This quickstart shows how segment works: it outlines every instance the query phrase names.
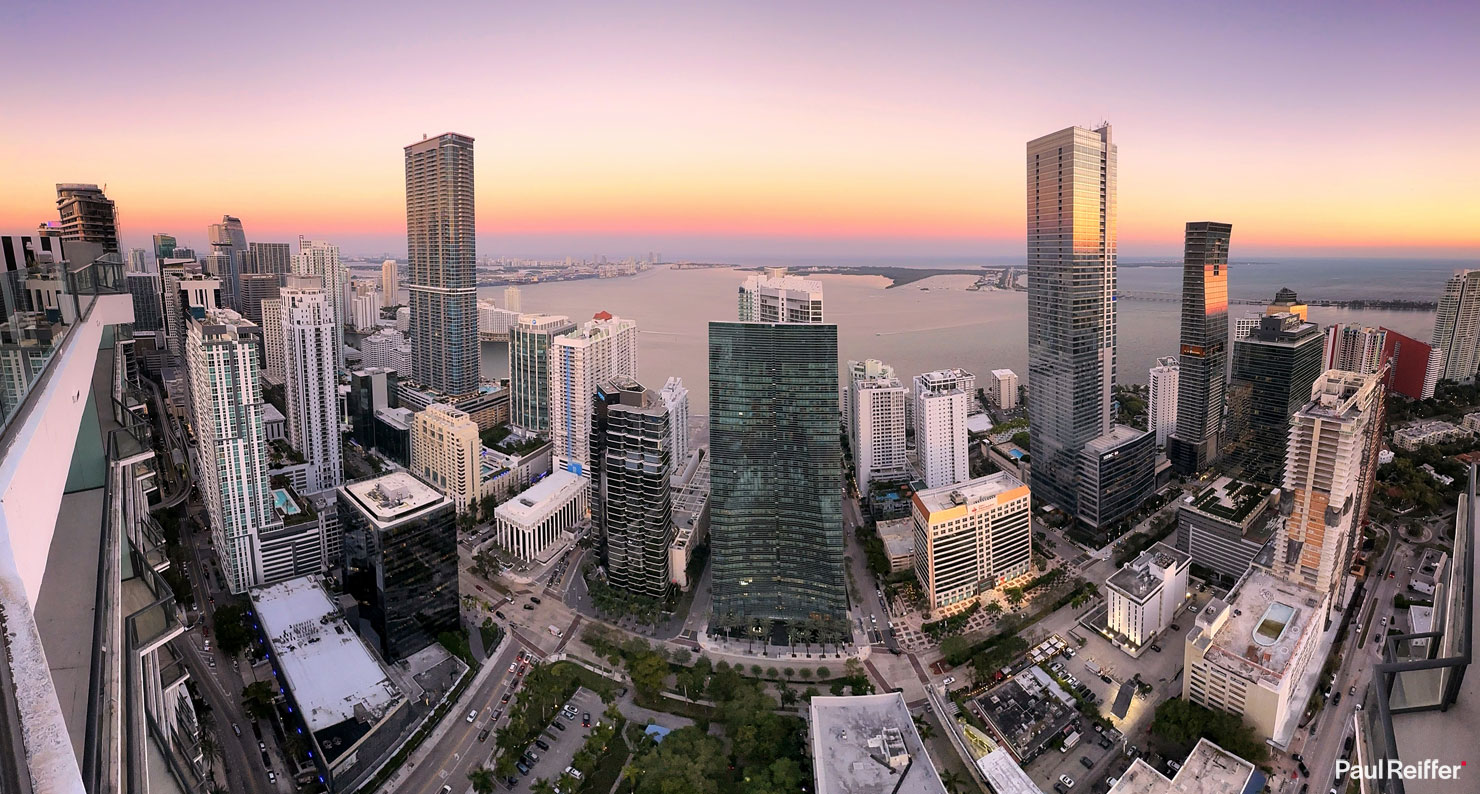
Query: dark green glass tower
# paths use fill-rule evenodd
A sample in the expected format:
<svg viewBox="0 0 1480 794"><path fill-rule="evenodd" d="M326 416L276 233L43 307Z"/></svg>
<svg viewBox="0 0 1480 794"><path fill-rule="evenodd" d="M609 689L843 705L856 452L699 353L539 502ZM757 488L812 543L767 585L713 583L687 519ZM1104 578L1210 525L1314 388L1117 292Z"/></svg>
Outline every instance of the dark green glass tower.
<svg viewBox="0 0 1480 794"><path fill-rule="evenodd" d="M847 607L841 503L842 480L836 325L711 322L709 340L711 484L711 536L713 560L713 625L723 627L735 619L836 621L845 627Z"/></svg>

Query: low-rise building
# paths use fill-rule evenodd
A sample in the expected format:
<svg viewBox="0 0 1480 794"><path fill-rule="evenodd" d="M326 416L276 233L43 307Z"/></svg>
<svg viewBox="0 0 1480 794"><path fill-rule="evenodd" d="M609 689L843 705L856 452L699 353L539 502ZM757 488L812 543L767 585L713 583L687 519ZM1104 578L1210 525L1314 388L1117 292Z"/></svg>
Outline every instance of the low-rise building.
<svg viewBox="0 0 1480 794"><path fill-rule="evenodd" d="M553 446L548 442L528 448L521 447L519 451L507 451L483 446L480 452L480 498L494 497L495 502L501 503L529 487L533 482L551 471Z"/></svg>
<svg viewBox="0 0 1480 794"><path fill-rule="evenodd" d="M1149 643L1168 627L1186 600L1190 555L1159 541L1131 562L1106 579L1108 628L1121 646L1134 653Z"/></svg>
<svg viewBox="0 0 1480 794"><path fill-rule="evenodd" d="M1198 742L1172 778L1168 779L1143 759L1137 758L1107 794L1243 794L1262 791L1266 778L1252 763L1228 752L1204 738Z"/></svg>
<svg viewBox="0 0 1480 794"><path fill-rule="evenodd" d="M1464 416L1461 422L1461 427L1466 431L1472 433L1480 433L1480 412L1472 412Z"/></svg>
<svg viewBox="0 0 1480 794"><path fill-rule="evenodd" d="M494 543L525 562L547 562L574 538L575 527L588 519L588 497L589 479L564 470L557 470L513 498L496 507Z"/></svg>
<svg viewBox="0 0 1480 794"><path fill-rule="evenodd" d="M912 518L902 518L878 522L876 526L878 535L883 543L886 554L889 560L891 573L907 570L913 566L914 554L914 522Z"/></svg>
<svg viewBox="0 0 1480 794"><path fill-rule="evenodd" d="M265 438L269 442L286 439L286 417L273 403L265 403L263 410L263 421Z"/></svg>
<svg viewBox="0 0 1480 794"><path fill-rule="evenodd" d="M958 613L977 603L984 592L1004 586L1030 573L1032 534L1030 521L1031 503L1028 486L1003 471L954 485L916 491L913 496L914 568L923 586L930 610L942 616Z"/></svg>
<svg viewBox="0 0 1480 794"><path fill-rule="evenodd" d="M1410 589L1428 595L1434 595L1437 583L1444 580L1445 574L1445 569L1449 559L1446 553L1438 549L1426 548L1421 556L1410 578Z"/></svg>
<svg viewBox="0 0 1480 794"><path fill-rule="evenodd" d="M397 746L414 719L406 697L395 685L386 669L348 624L324 588L313 577L303 577L251 590L251 597L262 631L268 640L274 672L294 715L302 725L301 733L328 790L338 790L378 764Z"/></svg>
<svg viewBox="0 0 1480 794"><path fill-rule="evenodd" d="M886 694L851 696L819 696L811 699L809 714L815 789L818 794L946 794L946 790L921 740L903 694L894 692Z"/></svg>
<svg viewBox="0 0 1480 794"><path fill-rule="evenodd" d="M675 528L674 538L670 546L670 571L674 584L686 592L692 586L688 574L695 550L706 541L709 525L710 466L708 446L700 446L693 451L672 478L672 518Z"/></svg>
<svg viewBox="0 0 1480 794"><path fill-rule="evenodd" d="M1459 440L1465 436L1466 430L1447 422L1436 420L1428 420L1409 425L1394 431L1392 446L1407 451L1414 451L1422 447L1449 443Z"/></svg>
<svg viewBox="0 0 1480 794"><path fill-rule="evenodd" d="M1190 555L1192 564L1225 578L1229 585L1241 578L1259 552L1269 541L1273 534L1272 521L1278 518L1272 509L1279 493L1223 476L1198 493L1184 498L1178 508L1176 547Z"/></svg>

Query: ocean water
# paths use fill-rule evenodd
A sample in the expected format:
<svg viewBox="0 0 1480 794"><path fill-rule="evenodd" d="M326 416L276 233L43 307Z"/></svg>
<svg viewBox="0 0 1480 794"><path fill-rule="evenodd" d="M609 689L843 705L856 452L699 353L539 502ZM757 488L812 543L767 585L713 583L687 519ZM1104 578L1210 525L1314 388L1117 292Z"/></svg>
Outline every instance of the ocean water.
<svg viewBox="0 0 1480 794"><path fill-rule="evenodd" d="M826 320L839 326L839 366L851 359L876 358L894 366L902 380L932 369L960 366L976 374L982 386L993 368L1011 368L1027 382L1026 293L1015 291L970 291L971 276L938 276L888 290L888 280L878 276L823 275ZM707 411L707 322L735 318L737 289L747 271L730 268L678 270L661 267L627 278L523 285L522 311L566 314L579 323L604 310L637 321L639 328L639 380L656 389L670 376L681 376L690 390L693 411ZM1298 265L1275 263L1233 264L1230 274L1232 296L1269 299L1279 287L1287 285L1309 299L1400 298L1434 300L1455 263L1360 260L1353 262L1302 260ZM1144 383L1156 357L1177 354L1180 306L1174 301L1122 299L1118 303L1117 382ZM1340 321L1384 326L1426 342L1432 332L1432 311L1358 310L1312 307L1310 320L1325 325ZM1179 293L1181 273L1178 267L1123 265L1119 270L1121 292ZM507 346L502 343L483 343L482 370L488 378L508 375ZM480 288L480 296L502 305L502 287ZM1259 307L1233 305L1233 316Z"/></svg>

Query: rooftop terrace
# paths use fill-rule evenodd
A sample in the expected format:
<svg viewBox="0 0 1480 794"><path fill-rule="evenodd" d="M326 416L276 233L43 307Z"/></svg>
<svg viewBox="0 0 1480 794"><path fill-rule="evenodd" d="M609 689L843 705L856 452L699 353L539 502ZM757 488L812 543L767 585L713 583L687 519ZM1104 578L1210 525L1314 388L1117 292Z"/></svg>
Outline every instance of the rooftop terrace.
<svg viewBox="0 0 1480 794"><path fill-rule="evenodd" d="M1301 639L1307 632L1320 631L1319 608L1321 594L1258 569L1251 569L1243 582L1228 595L1229 602L1213 598L1196 619L1197 626L1205 631L1222 610L1228 610L1228 616L1212 637L1206 659L1229 668L1243 668L1248 675L1274 682L1282 678Z"/></svg>
<svg viewBox="0 0 1480 794"><path fill-rule="evenodd" d="M841 697L813 697L810 714L816 789L819 794L946 794L946 790L922 743L902 693Z"/></svg>

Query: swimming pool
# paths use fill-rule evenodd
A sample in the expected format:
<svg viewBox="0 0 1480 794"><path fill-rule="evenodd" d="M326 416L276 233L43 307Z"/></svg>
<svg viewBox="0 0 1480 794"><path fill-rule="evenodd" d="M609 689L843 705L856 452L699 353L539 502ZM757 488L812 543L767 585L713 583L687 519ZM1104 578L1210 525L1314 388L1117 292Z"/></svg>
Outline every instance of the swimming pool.
<svg viewBox="0 0 1480 794"><path fill-rule="evenodd" d="M1255 642L1262 646L1271 646L1277 643L1284 632L1295 612L1294 607L1278 602L1274 602L1267 608L1257 624L1253 638Z"/></svg>
<svg viewBox="0 0 1480 794"><path fill-rule="evenodd" d="M301 510L285 489L274 489L272 492L274 500L274 505L278 512L285 516L299 513Z"/></svg>

